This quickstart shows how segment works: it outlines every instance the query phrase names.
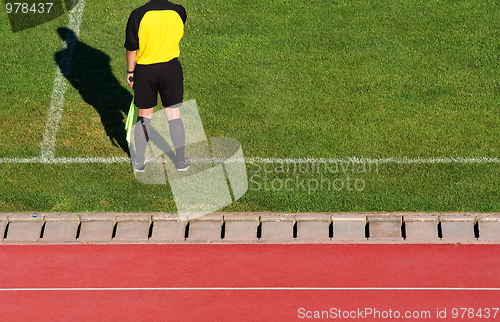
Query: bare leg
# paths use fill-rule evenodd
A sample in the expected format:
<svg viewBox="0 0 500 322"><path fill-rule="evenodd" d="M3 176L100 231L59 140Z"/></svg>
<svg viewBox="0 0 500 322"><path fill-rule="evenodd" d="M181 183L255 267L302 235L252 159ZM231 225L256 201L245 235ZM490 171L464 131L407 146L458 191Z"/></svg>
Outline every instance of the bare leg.
<svg viewBox="0 0 500 322"><path fill-rule="evenodd" d="M176 119L181 118L180 113L180 108L178 107L176 108L166 108L164 109L166 114L167 120L170 121Z"/></svg>
<svg viewBox="0 0 500 322"><path fill-rule="evenodd" d="M139 109L138 115L139 117L143 117L151 119L154 111L154 107L146 109Z"/></svg>

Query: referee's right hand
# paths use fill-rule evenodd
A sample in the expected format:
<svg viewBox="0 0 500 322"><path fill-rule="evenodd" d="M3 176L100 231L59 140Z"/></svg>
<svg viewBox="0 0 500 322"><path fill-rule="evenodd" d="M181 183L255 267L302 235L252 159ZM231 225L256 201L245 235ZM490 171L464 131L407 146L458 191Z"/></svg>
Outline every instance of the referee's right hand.
<svg viewBox="0 0 500 322"><path fill-rule="evenodd" d="M133 73L129 73L127 76L127 82L132 90L134 87L134 75Z"/></svg>

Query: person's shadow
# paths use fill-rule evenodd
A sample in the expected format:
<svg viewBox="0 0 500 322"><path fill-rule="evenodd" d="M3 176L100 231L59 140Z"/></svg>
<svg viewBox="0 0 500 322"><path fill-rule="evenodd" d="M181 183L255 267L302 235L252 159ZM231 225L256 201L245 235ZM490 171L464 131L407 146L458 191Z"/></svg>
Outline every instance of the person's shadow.
<svg viewBox="0 0 500 322"><path fill-rule="evenodd" d="M122 112L127 115L133 95L126 88L122 87L117 79L112 73L110 63L110 57L101 51L91 47L79 41L73 31L67 28L58 28L57 31L62 40L66 42L66 48L60 51L55 54L55 60L64 76L71 84L74 88L78 90L84 101L93 107L99 113L102 124L109 139L113 145L119 147L129 155L129 150L126 138L126 133L123 120L124 118Z"/></svg>

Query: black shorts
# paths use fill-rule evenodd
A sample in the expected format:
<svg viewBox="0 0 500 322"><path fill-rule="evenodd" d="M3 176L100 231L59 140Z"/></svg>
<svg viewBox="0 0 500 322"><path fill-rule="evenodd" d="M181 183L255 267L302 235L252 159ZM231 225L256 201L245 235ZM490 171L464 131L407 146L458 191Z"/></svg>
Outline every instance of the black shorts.
<svg viewBox="0 0 500 322"><path fill-rule="evenodd" d="M183 79L182 66L176 57L168 62L148 65L136 65L134 76L134 90L135 94L134 101L136 106L140 109L147 109L157 106L157 96L159 92L163 107L170 107L183 102Z"/></svg>

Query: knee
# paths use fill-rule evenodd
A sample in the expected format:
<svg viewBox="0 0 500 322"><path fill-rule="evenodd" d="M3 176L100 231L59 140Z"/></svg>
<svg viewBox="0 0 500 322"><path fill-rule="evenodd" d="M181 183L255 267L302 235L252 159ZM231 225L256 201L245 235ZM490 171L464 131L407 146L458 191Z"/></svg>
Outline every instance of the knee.
<svg viewBox="0 0 500 322"><path fill-rule="evenodd" d="M168 122L169 121L180 118L180 108L165 108L165 111Z"/></svg>

